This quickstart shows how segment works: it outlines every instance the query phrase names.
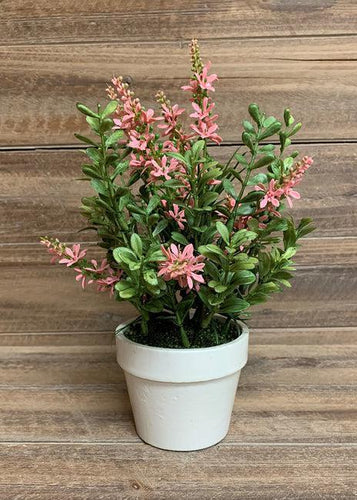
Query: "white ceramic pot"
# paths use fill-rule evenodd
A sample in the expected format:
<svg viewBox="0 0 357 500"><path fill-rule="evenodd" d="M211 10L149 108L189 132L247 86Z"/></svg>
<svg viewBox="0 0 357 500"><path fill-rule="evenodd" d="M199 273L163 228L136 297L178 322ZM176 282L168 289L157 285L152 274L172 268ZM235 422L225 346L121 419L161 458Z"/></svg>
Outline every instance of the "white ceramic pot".
<svg viewBox="0 0 357 500"><path fill-rule="evenodd" d="M116 332L117 360L125 375L128 391L138 435L147 443L156 447L169 450L185 451L202 449L214 445L223 439L228 432L234 400L241 370L247 362L249 333L247 326L243 322L238 322L242 330L241 335L233 341L222 345L206 348L176 349L152 347L136 343L126 338L123 332L132 320L118 326Z"/></svg>

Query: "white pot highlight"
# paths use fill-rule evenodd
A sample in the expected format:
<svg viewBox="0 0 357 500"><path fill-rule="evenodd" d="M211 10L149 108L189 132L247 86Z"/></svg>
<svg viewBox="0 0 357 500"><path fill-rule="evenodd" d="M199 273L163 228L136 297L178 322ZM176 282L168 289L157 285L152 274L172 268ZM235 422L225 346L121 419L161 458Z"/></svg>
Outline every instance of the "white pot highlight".
<svg viewBox="0 0 357 500"><path fill-rule="evenodd" d="M176 349L152 347L133 342L125 337L123 331L132 320L118 326L116 332L117 360L125 375L128 391L138 435L147 443L162 449L181 451L199 450L214 445L223 439L228 432L234 400L241 370L247 362L249 333L247 326L238 320L242 333L238 338L228 343L208 348Z"/></svg>

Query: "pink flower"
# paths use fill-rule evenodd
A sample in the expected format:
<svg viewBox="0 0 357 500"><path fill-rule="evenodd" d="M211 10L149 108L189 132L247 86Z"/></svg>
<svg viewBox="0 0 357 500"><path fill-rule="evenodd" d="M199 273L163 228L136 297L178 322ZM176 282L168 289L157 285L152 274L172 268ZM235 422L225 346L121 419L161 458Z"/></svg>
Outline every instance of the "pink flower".
<svg viewBox="0 0 357 500"><path fill-rule="evenodd" d="M152 139L154 138L154 134L147 132L143 134L141 134L135 130L133 131L134 130L130 131L129 136L130 141L128 142L128 146L134 149L139 149L137 150L145 151L148 146L148 142Z"/></svg>
<svg viewBox="0 0 357 500"><path fill-rule="evenodd" d="M149 175L149 182L156 182L163 178L166 180L172 179L169 174L176 171L179 164L177 160L173 158L169 161L167 156L165 155L160 159L160 163L153 159L147 161L145 166L149 167L150 174Z"/></svg>
<svg viewBox="0 0 357 500"><path fill-rule="evenodd" d="M215 91L214 87L213 87L212 83L218 79L217 75L215 74L208 75L208 70L209 70L211 66L211 62L208 62L203 68L201 72L202 73L196 73L195 75L197 79L199 87L204 90L213 91Z"/></svg>
<svg viewBox="0 0 357 500"><path fill-rule="evenodd" d="M211 100L210 98L206 97L204 97L202 101L202 105L200 106L196 102L192 102L192 106L195 112L191 114L190 113L190 117L199 119L200 120L204 120L209 117L211 121L215 121L218 117L218 115L215 115L210 117L210 114L215 105Z"/></svg>
<svg viewBox="0 0 357 500"><path fill-rule="evenodd" d="M201 121L199 121L198 125L194 125L192 124L190 125L191 129L195 131L201 138L205 138L210 139L214 142L218 144L222 142L222 138L215 133L218 127L219 126L215 123L208 123Z"/></svg>
<svg viewBox="0 0 357 500"><path fill-rule="evenodd" d="M284 195L290 208L293 206L291 198L300 199L300 194L292 188L300 183L305 172L313 163L313 158L305 156L300 162L296 163L294 167L290 171L288 175L284 177L282 186L281 186Z"/></svg>
<svg viewBox="0 0 357 500"><path fill-rule="evenodd" d="M182 86L181 89L185 91L191 91L192 93L196 93L199 87L203 90L211 91L215 91L215 90L212 84L214 81L218 80L217 74L208 75L208 71L211 66L211 62L208 62L203 68L199 74L198 72L194 73L195 79L191 79L188 85Z"/></svg>
<svg viewBox="0 0 357 500"><path fill-rule="evenodd" d="M288 184L284 185L283 184L282 190L283 188L283 193L285 197L290 208L293 206L291 198L298 199L300 199L300 193L292 189L292 188L293 187Z"/></svg>
<svg viewBox="0 0 357 500"><path fill-rule="evenodd" d="M154 117L154 110L150 108L147 111L141 110L140 116L140 120L145 124L149 124L163 119L162 117Z"/></svg>
<svg viewBox="0 0 357 500"><path fill-rule="evenodd" d="M161 249L167 260L160 263L158 275L163 277L166 282L172 279L178 281L180 287L185 288L199 290L199 283L206 283L201 275L196 273L203 270L205 264L203 263L204 257L201 255L196 258L193 254L194 248L192 244L187 245L182 251L174 244L171 244L170 248L166 249L162 245Z"/></svg>
<svg viewBox="0 0 357 500"><path fill-rule="evenodd" d="M145 165L146 160L142 154L141 153L138 157L136 154L132 153L130 154L131 158L129 162L130 167L134 168L132 169L143 168Z"/></svg>
<svg viewBox="0 0 357 500"><path fill-rule="evenodd" d="M92 259L91 262L93 267L85 267L84 269L88 271L100 274L104 273L109 267L109 265L107 261L107 259L103 259L100 265L98 265L97 261L94 259Z"/></svg>
<svg viewBox="0 0 357 500"><path fill-rule="evenodd" d="M173 219L177 222L179 228L182 230L184 229L184 225L183 222L188 222L185 218L185 214L184 210L179 211L179 207L177 204L173 204L173 210L174 211L170 210L166 213Z"/></svg>
<svg viewBox="0 0 357 500"><path fill-rule="evenodd" d="M118 270L114 271L113 269L109 267L109 276L108 276L104 278L100 278L96 280L97 286L97 290L101 292L108 291L109 289L111 297L114 293L115 284L119 281L120 281L122 275L122 271Z"/></svg>
<svg viewBox="0 0 357 500"><path fill-rule="evenodd" d="M79 268L75 268L75 270L78 274L75 279L79 282L80 280L81 282L82 289L84 289L86 284L86 280L87 276L83 273L83 270ZM89 279L87 284L91 284L93 281L93 279Z"/></svg>
<svg viewBox="0 0 357 500"><path fill-rule="evenodd" d="M80 244L74 244L71 250L69 247L66 248L64 254L68 256L67 257L60 260L59 263L62 264L62 263L67 265L67 267L68 267L76 263L81 259L85 257L87 250L80 250Z"/></svg>
<svg viewBox="0 0 357 500"><path fill-rule="evenodd" d="M166 141L164 141L162 145L163 146L162 151L165 152L179 152L179 150L177 146L175 146L175 145L172 141L168 140Z"/></svg>
<svg viewBox="0 0 357 500"><path fill-rule="evenodd" d="M163 104L162 107L164 117L162 118L165 120L166 124L162 124L158 125L158 128L165 129L163 132L163 135L169 135L175 130L177 123L177 118L186 110L182 108L179 108L177 104L176 104L170 108L165 104Z"/></svg>
<svg viewBox="0 0 357 500"><path fill-rule="evenodd" d="M261 183L255 186L256 191L265 191L265 196L261 199L260 204L260 208L266 208L269 202L273 207L278 207L280 204L280 199L283 194L283 190L276 187L276 182L273 178L269 183L268 187L266 187Z"/></svg>
<svg viewBox="0 0 357 500"><path fill-rule="evenodd" d="M190 91L193 93L195 93L197 90L199 85L197 80L193 80L191 79L188 85L181 86L181 89L185 91Z"/></svg>

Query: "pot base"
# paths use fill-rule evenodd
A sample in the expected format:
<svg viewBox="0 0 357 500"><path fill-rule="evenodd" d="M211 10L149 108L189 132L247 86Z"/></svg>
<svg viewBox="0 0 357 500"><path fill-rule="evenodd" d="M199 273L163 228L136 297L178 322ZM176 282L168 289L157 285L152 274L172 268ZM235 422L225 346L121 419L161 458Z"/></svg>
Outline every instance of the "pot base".
<svg viewBox="0 0 357 500"><path fill-rule="evenodd" d="M176 451L191 451L207 448L221 441L228 433L231 415L240 374L240 370L226 377L198 383L170 383L147 380L125 373L136 429L139 436L144 442L161 449Z"/></svg>

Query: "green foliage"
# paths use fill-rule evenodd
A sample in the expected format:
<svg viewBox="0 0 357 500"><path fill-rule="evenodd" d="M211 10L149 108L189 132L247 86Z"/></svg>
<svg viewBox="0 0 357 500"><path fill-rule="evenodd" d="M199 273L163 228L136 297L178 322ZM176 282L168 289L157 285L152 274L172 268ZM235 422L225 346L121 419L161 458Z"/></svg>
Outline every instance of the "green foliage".
<svg viewBox="0 0 357 500"><path fill-rule="evenodd" d="M129 164L130 158L139 156L129 145L123 130L113 130L113 114L118 110L118 101L114 100L95 112L79 102L76 107L84 115L91 130L91 137L76 134L77 139L84 144L87 161L82 166L83 179L89 182L94 196L83 197L81 210L91 230L95 230L100 238L100 245L107 250L107 258L113 268L122 271L122 278L115 284L115 299L130 301L141 313L143 333L147 332L147 324L157 314L171 322L181 331L183 345L190 346L184 332L189 321L199 329L208 328L215 314L221 314L229 320L248 317L250 306L266 301L271 295L290 285L294 269L293 258L299 247L298 240L313 231L312 220L304 217L296 226L291 216L282 215L284 207L283 196L278 208L262 203L271 181L282 187L295 167L298 152L284 153L292 138L300 129L302 123L296 123L289 109L285 109L282 121L264 114L257 104L251 104L248 110L250 118L243 121L242 144L225 165L213 159L204 139L191 140L188 147L179 146L177 151L164 153L168 162L174 161L180 165L180 175L164 176L158 183L149 177L149 167L132 169ZM204 263L203 270L197 271L205 280L196 287L186 287L172 275L162 275L161 269L167 258L163 250L181 252L193 245L195 259ZM157 153L156 162L163 156L161 142L150 125Z"/></svg>

